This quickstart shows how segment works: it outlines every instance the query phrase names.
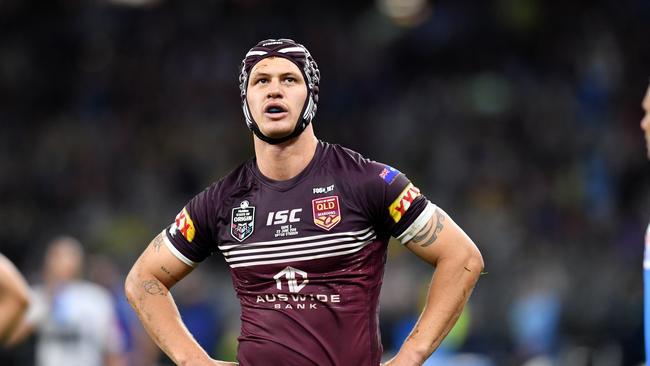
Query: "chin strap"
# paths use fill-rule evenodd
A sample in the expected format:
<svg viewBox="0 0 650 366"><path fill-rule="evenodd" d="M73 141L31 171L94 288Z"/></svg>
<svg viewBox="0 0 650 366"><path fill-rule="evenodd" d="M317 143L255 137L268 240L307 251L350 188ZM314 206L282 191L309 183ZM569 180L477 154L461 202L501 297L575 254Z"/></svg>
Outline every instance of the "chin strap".
<svg viewBox="0 0 650 366"><path fill-rule="evenodd" d="M302 133L309 123L309 121L307 121L303 118L299 118L301 119L296 124L296 126L292 132L288 135L283 137L277 138L268 137L261 132L256 123L250 126L250 128L255 135L261 140L272 145L276 145L290 140L298 136Z"/></svg>

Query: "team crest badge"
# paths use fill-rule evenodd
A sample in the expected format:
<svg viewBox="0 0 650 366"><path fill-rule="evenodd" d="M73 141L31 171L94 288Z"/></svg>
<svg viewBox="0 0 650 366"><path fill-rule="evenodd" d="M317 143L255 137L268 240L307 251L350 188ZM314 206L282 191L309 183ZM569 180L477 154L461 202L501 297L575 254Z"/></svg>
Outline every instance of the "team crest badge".
<svg viewBox="0 0 650 366"><path fill-rule="evenodd" d="M324 229L329 231L341 221L341 216L338 196L330 196L312 200L313 218L316 225Z"/></svg>
<svg viewBox="0 0 650 366"><path fill-rule="evenodd" d="M232 209L231 220L231 236L240 242L241 242L250 236L254 232L255 206L250 206L248 201L245 200L241 202L239 207Z"/></svg>

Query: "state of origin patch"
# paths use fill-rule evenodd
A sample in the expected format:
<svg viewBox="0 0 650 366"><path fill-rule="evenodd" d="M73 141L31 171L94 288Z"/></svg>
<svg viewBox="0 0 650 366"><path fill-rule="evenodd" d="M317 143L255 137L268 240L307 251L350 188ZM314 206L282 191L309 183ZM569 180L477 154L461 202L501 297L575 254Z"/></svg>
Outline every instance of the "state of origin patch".
<svg viewBox="0 0 650 366"><path fill-rule="evenodd" d="M340 205L338 196L330 196L312 200L313 218L314 222L317 226L329 231L341 221Z"/></svg>

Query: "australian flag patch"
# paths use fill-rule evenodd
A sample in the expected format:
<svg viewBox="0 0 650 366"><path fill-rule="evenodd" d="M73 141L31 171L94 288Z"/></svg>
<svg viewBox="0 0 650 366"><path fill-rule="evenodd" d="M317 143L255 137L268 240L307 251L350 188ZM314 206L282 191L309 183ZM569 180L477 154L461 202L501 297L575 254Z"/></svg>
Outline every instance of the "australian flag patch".
<svg viewBox="0 0 650 366"><path fill-rule="evenodd" d="M392 167L386 165L385 167L379 175L388 185L392 184L395 179L400 173L398 170Z"/></svg>

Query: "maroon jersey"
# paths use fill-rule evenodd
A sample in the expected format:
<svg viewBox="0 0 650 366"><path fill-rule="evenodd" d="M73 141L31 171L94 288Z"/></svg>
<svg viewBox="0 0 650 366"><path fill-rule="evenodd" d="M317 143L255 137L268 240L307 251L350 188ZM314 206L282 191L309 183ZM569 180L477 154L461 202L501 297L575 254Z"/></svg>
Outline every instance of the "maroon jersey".
<svg viewBox="0 0 650 366"><path fill-rule="evenodd" d="M220 252L229 266L233 284L240 302L242 325L237 357L241 366L304 365L378 365L382 354L378 323L378 303L389 237L394 236L406 243L432 216L434 207L405 176L393 168L364 158L351 150L320 141L314 158L298 176L286 181L275 181L262 176L254 160L248 161L192 199L177 216L175 222L164 231L166 244L179 259L193 266L215 252Z"/></svg>

